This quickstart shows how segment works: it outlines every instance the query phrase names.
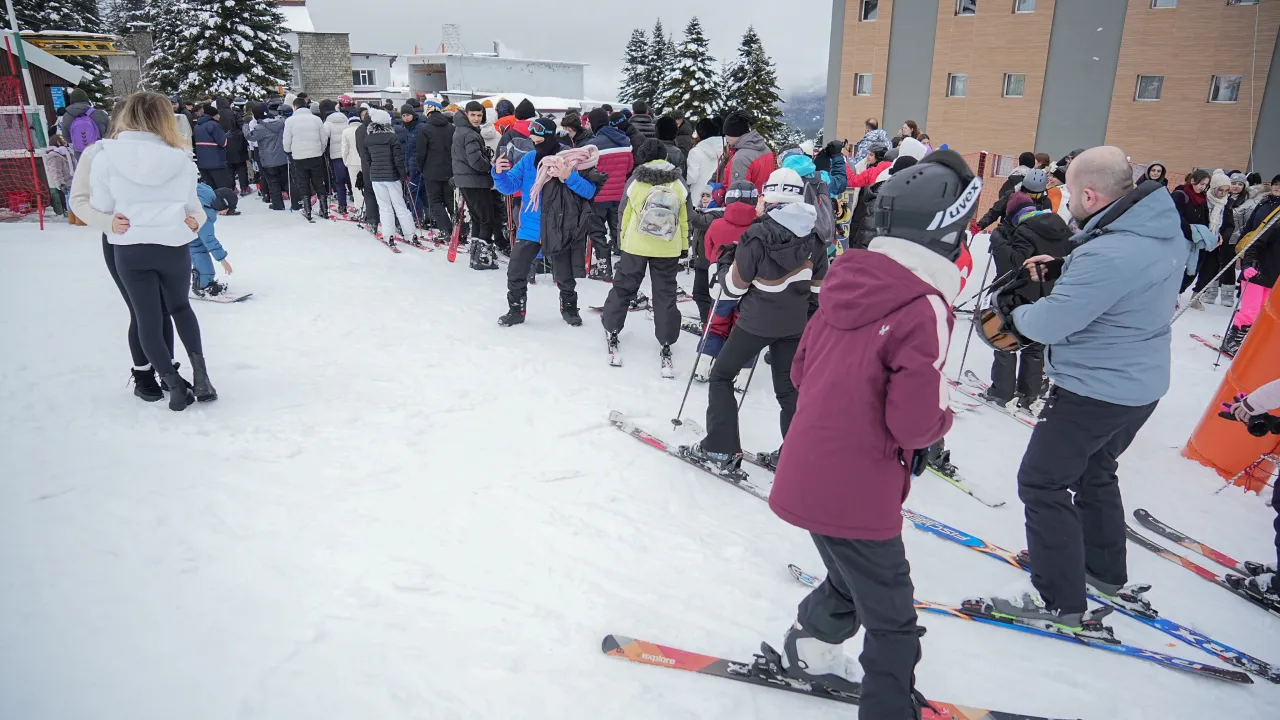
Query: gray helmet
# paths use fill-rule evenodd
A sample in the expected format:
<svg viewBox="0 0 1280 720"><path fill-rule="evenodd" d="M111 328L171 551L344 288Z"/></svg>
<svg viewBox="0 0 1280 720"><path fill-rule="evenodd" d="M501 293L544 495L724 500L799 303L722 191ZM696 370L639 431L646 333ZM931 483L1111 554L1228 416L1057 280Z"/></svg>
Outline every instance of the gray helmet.
<svg viewBox="0 0 1280 720"><path fill-rule="evenodd" d="M959 257L968 237L968 228L977 211L983 183L972 171L961 156L953 150L938 150L926 156L923 160L896 173L880 187L871 215L877 235L899 238L920 244L954 262Z"/></svg>
<svg viewBox="0 0 1280 720"><path fill-rule="evenodd" d="M1047 189L1048 178L1047 173L1042 169L1030 169L1024 174L1022 182L1022 189L1028 192L1041 193Z"/></svg>

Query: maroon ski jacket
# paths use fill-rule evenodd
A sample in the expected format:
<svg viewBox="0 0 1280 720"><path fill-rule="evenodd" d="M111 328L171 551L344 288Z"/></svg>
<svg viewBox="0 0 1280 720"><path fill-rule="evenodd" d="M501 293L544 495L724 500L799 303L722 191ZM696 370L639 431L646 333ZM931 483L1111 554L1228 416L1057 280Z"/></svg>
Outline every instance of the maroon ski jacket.
<svg viewBox="0 0 1280 720"><path fill-rule="evenodd" d="M797 410L786 437L770 496L770 507L786 522L818 534L850 539L887 540L902 533L901 507L910 489L909 467L913 451L930 446L946 434L953 420L943 368L954 318L950 305L959 291L959 273L954 264L920 245L896 238L875 238L867 250L851 249L832 265L821 290L821 307L807 325L790 371L799 393Z"/></svg>

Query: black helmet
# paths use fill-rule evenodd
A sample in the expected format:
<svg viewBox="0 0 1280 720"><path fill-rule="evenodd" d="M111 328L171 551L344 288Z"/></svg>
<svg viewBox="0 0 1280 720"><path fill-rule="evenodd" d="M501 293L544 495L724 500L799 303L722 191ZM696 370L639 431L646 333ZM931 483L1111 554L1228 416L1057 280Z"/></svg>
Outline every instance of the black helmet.
<svg viewBox="0 0 1280 720"><path fill-rule="evenodd" d="M973 173L960 155L953 150L937 150L916 164L896 173L880 187L872 213L876 235L905 239L922 245L954 262L959 257L968 238L969 226L977 210L983 184Z"/></svg>
<svg viewBox="0 0 1280 720"><path fill-rule="evenodd" d="M1048 182L1048 177L1046 171L1042 169L1030 169L1025 173L1021 184L1024 191L1032 193L1041 193L1046 190Z"/></svg>

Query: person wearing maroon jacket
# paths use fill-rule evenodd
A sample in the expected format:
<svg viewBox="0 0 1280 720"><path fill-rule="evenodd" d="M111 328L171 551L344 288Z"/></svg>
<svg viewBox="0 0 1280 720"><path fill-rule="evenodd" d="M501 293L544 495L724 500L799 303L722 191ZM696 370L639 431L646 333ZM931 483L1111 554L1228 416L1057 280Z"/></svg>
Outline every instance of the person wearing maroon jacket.
<svg viewBox="0 0 1280 720"><path fill-rule="evenodd" d="M823 286L821 307L809 322L791 366L791 378L800 391L796 412L781 453L769 502L776 515L809 532L827 569L827 579L800 603L797 618L784 637L784 668L790 676L844 691L861 681L860 720L903 720L920 718L926 701L915 687L914 669L921 653L910 571L902 538L902 507L914 475L923 470L924 450L944 436L954 422L943 369L954 318L951 307L963 284L955 261L962 257L983 185L954 150L937 151L884 182L872 211L878 229L867 250L851 249L831 269ZM841 645L866 626L860 671Z"/></svg>

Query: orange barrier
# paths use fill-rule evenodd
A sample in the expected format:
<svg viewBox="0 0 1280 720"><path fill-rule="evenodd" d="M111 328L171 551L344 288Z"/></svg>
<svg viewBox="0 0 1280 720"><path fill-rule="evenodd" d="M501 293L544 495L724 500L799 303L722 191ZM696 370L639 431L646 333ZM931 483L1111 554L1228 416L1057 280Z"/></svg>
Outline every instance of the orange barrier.
<svg viewBox="0 0 1280 720"><path fill-rule="evenodd" d="M1243 424L1218 417L1222 402L1229 402L1239 393L1247 393L1270 381L1280 378L1280 364L1275 361L1280 355L1280 292L1273 292L1264 306L1235 359L1228 368L1223 380L1195 430L1182 451L1182 455L1212 468L1225 479L1237 478L1235 484L1259 493L1266 485L1268 479L1277 469L1274 463L1258 461L1263 455L1280 453L1280 443L1274 434L1259 439L1250 435ZM1252 472L1240 474L1255 465Z"/></svg>

